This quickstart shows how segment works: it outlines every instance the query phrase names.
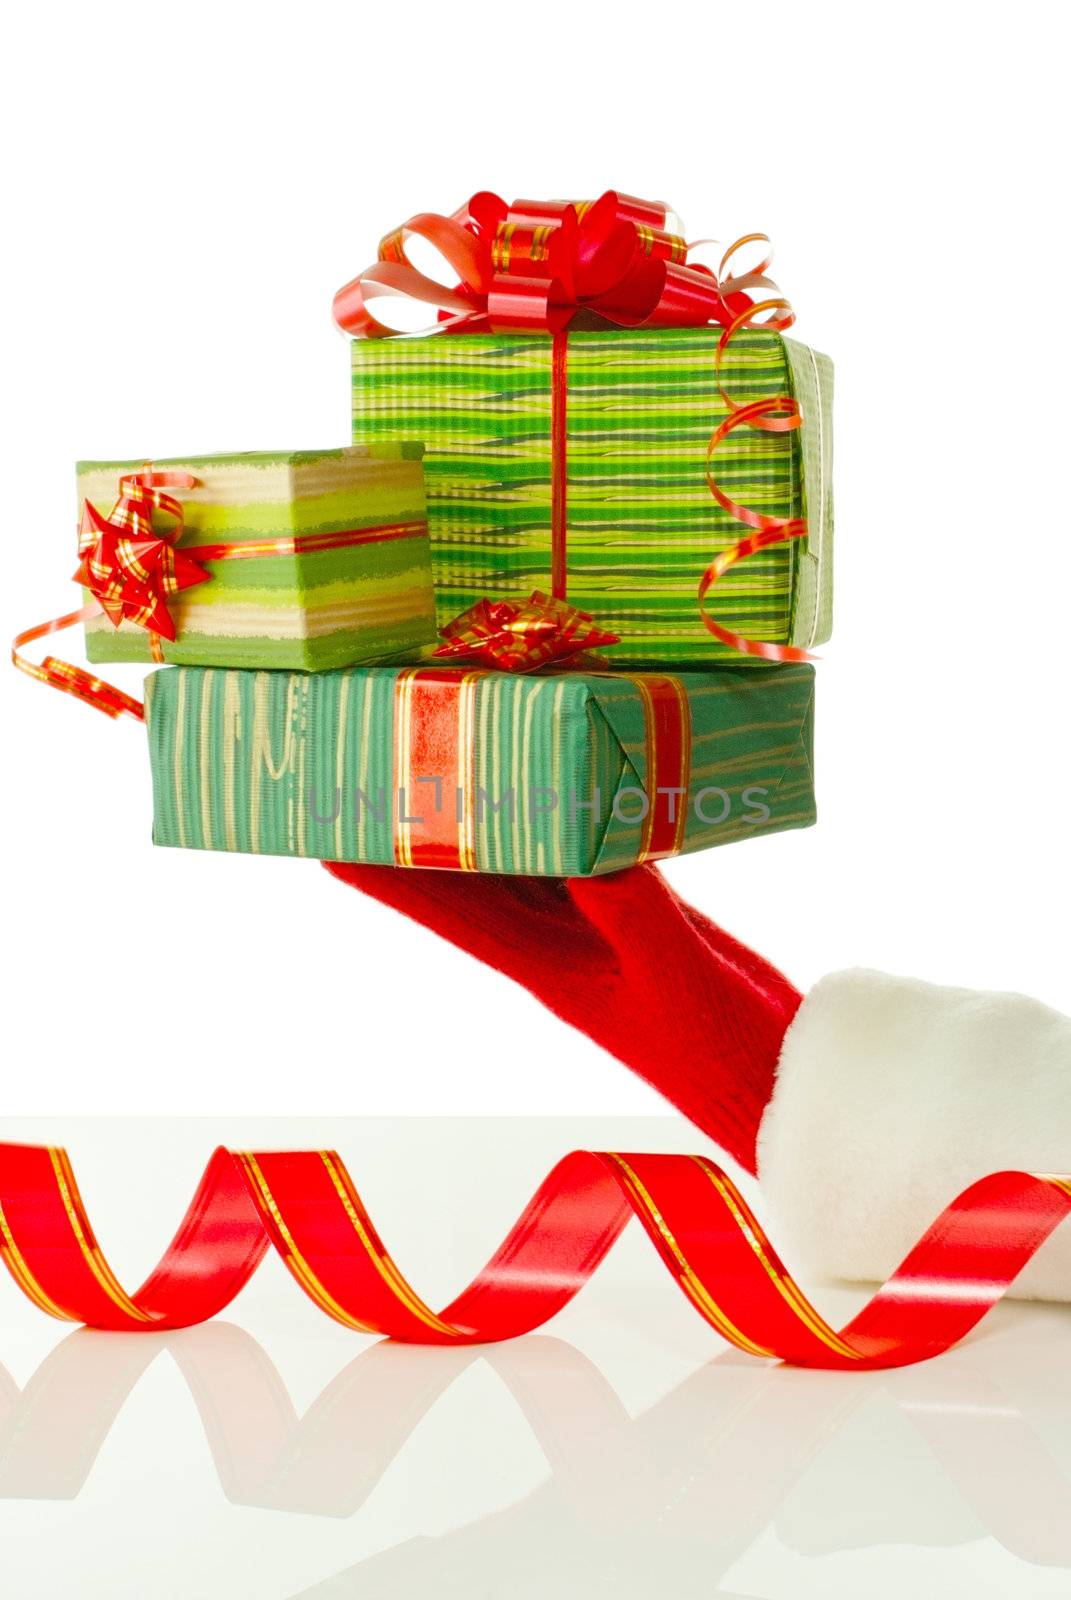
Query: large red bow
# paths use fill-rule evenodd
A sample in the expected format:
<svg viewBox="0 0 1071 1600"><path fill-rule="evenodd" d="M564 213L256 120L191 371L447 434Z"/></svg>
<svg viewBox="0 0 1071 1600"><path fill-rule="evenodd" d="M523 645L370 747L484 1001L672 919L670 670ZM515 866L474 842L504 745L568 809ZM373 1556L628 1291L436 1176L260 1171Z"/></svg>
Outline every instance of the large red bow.
<svg viewBox="0 0 1071 1600"><path fill-rule="evenodd" d="M436 657L477 662L494 669L524 673L555 661L574 658L584 652L618 643L618 636L599 629L591 615L536 590L527 602L495 601L485 597L440 630L445 642L435 652Z"/></svg>
<svg viewBox="0 0 1071 1600"><path fill-rule="evenodd" d="M608 191L596 202L505 201L488 191L476 194L451 217L420 212L380 241L379 260L340 290L334 299L334 318L345 331L364 338L398 331L379 320L371 305L377 298L392 297L429 305L438 319L427 331L559 331L583 321L628 327L728 325L752 305L743 289L760 281L762 271L722 282L708 266L687 263L688 245L668 227L670 214L666 205ZM415 236L435 246L460 280L451 288L421 273L408 258L405 246Z"/></svg>
<svg viewBox="0 0 1071 1600"><path fill-rule="evenodd" d="M74 579L88 589L116 628L127 619L172 642L176 637L175 625L165 599L212 576L196 560L174 547L183 527L182 503L163 492L164 488L194 488L198 480L188 473L155 472L148 465L144 470L119 478L120 497L107 519L88 500L84 503L79 533L80 564ZM154 510L172 517L172 527L162 531L153 525Z"/></svg>

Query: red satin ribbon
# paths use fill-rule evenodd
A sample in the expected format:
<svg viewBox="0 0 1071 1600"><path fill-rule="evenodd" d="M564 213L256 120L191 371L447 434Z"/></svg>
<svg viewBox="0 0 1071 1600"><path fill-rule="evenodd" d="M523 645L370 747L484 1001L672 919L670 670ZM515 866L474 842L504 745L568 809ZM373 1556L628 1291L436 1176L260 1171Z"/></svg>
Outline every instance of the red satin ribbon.
<svg viewBox="0 0 1071 1600"><path fill-rule="evenodd" d="M892 1277L840 1332L828 1325L791 1279L737 1187L712 1161L696 1156L574 1152L554 1167L488 1264L456 1299L438 1313L421 1299L391 1259L338 1156L333 1152L253 1153L216 1150L170 1249L139 1291L130 1296L119 1283L97 1244L65 1152L47 1147L0 1145L0 1255L23 1292L51 1316L113 1330L158 1331L200 1322L222 1310L246 1284L271 1243L312 1302L343 1326L408 1342L462 1345L517 1337L545 1323L586 1284L633 1214L639 1219L668 1271L700 1315L734 1346L748 1353L801 1365L857 1371L908 1364L941 1353L972 1329L1071 1209L1071 1180L1016 1172L997 1173L973 1185L946 1209Z"/></svg>
<svg viewBox="0 0 1071 1600"><path fill-rule="evenodd" d="M479 684L490 676L490 670L445 666L410 667L398 672L393 695L394 739L392 826L395 865L479 873L478 832L487 798L477 783L479 732ZM663 674L627 673L643 705L646 803L638 844L637 859L643 862L679 853L683 846L691 765L691 715L687 692L679 678Z"/></svg>
<svg viewBox="0 0 1071 1600"><path fill-rule="evenodd" d="M568 428L568 333L562 332L554 336L552 347L551 381L551 594L555 599L563 600L567 597L568 537Z"/></svg>
<svg viewBox="0 0 1071 1600"><path fill-rule="evenodd" d="M100 614L101 606L95 601L75 611L21 631L13 640L11 654L12 663L20 670L35 679L72 696L114 718L126 714L138 720L144 720L144 703L85 669L47 654L40 664L31 661L21 653L22 648L52 634L77 625Z"/></svg>
<svg viewBox="0 0 1071 1600"><path fill-rule="evenodd" d="M731 298L709 267L688 263L685 239L668 230L668 207L607 190L596 202L516 201L511 205L489 191L476 194L451 217L426 212L415 215L380 241L378 260L336 293L333 310L337 325L356 337L385 336L397 331L377 316L376 301L398 299L426 305L437 314L425 331L561 332L578 321L628 327L728 325L747 301ZM458 277L452 288L425 275L410 262L406 247L414 237L433 245Z"/></svg>

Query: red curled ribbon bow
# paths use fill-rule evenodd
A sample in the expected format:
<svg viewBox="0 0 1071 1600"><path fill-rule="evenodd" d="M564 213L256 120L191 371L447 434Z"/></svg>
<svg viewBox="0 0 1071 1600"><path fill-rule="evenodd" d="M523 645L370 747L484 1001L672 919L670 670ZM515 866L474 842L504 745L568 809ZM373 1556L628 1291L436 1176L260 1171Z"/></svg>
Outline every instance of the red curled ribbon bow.
<svg viewBox="0 0 1071 1600"><path fill-rule="evenodd" d="M168 488L195 488L199 480L184 472L155 472L148 465L144 470L120 477L118 501L106 520L88 500L84 502L79 533L80 564L73 577L93 594L100 607L116 627L125 619L149 630L158 656L157 636L174 641L177 633L165 599L209 579L211 575L193 558L175 548L183 530L184 516L181 502L164 492ZM154 527L153 512L163 513L172 519L172 526L164 531Z"/></svg>
<svg viewBox="0 0 1071 1600"><path fill-rule="evenodd" d="M420 212L380 241L378 260L337 292L333 315L341 328L357 337L379 336L397 331L380 321L372 307L375 299L400 298L429 305L438 315L433 328L453 327L467 331L562 331L581 319L627 327L728 325L751 304L741 284L723 285L709 267L687 262L688 246L682 236L670 231L668 207L607 190L596 202L515 201L511 206L492 192L478 192L451 217ZM451 288L425 275L410 262L406 248L411 238L421 238L436 248L457 275L458 284Z"/></svg>
<svg viewBox="0 0 1071 1600"><path fill-rule="evenodd" d="M434 652L437 658L475 661L495 669L521 673L595 649L618 643L618 636L598 629L592 615L536 590L527 602L494 601L485 597L440 630L445 642Z"/></svg>

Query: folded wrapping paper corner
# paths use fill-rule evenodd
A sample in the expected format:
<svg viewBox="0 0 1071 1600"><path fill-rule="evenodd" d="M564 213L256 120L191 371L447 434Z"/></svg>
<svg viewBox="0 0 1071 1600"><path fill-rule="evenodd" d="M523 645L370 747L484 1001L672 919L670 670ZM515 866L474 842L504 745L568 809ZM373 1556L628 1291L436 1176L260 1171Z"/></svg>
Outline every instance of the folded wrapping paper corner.
<svg viewBox="0 0 1071 1600"><path fill-rule="evenodd" d="M621 756L591 871L597 873L615 872L634 864L727 843L761 833L811 825L816 818L813 778L814 668L803 664L752 672L739 669L673 675L608 673L598 676L592 711L597 728L605 725Z"/></svg>
<svg viewBox="0 0 1071 1600"><path fill-rule="evenodd" d="M620 639L609 651L614 667L699 668L742 659L706 628L697 606L697 584L710 561L736 548L745 529L709 492L706 451L713 433L731 414L718 382L735 405L788 392L800 403L803 427L780 433L737 428L721 440L712 466L733 497L767 516L807 520L807 537L774 543L724 570L703 603L721 625L757 640L803 648L824 642L830 632L832 568L832 364L826 357L773 331L746 328L735 335L717 371L719 327L575 331L552 340L543 334L456 334L410 339L357 339L352 344L353 438L371 444L398 438L424 442L429 529L440 626L484 597L512 600L537 588L565 598Z"/></svg>
<svg viewBox="0 0 1071 1600"><path fill-rule="evenodd" d="M176 639L152 639L146 629L125 621L117 628L105 615L86 622L86 652L92 663L161 660L183 664L314 670L414 655L435 641L434 608L420 445L383 442L375 447L195 457L153 463L170 474L186 473L197 480L193 486L170 490L182 508L183 528L176 550L194 552L209 578L168 601ZM107 507L114 501L118 479L142 464L122 462L81 462L77 469L79 503Z"/></svg>
<svg viewBox="0 0 1071 1600"><path fill-rule="evenodd" d="M458 668L359 669L318 675L167 669L149 678L146 707L154 790L154 839L161 844L407 866L561 877L609 873L637 862L812 823L816 816L810 763L813 711L813 668L794 667L682 675L556 673L526 677Z"/></svg>

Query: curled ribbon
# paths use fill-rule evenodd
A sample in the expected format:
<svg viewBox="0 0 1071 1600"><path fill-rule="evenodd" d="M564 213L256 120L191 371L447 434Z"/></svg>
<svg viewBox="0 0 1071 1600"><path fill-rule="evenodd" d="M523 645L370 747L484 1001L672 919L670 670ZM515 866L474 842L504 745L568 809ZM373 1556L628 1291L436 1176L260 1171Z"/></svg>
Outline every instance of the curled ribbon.
<svg viewBox="0 0 1071 1600"><path fill-rule="evenodd" d="M729 414L713 433L706 450L706 473L708 486L717 503L732 517L755 531L715 558L702 575L698 587L700 614L705 627L722 643L736 651L774 662L800 662L816 659L802 647L752 640L721 625L706 609L705 602L710 589L730 567L765 548L806 537L809 528L805 517L781 517L758 512L731 498L721 487L713 471L713 457L727 435L744 426L766 433L796 432L803 426L803 416L796 397L784 393L738 403L727 393L723 380L723 363L733 337L743 329L758 326L780 334L793 325L795 318L790 302L776 294L746 307L720 335L715 357L716 382ZM776 285L766 276L771 258L767 254L758 266L742 278L728 278L726 282L776 290ZM749 243L770 243L765 235L754 234L736 241L722 258L718 272L724 275L734 254Z"/></svg>
<svg viewBox="0 0 1071 1600"><path fill-rule="evenodd" d="M789 1275L737 1186L705 1156L572 1152L550 1172L492 1259L452 1303L438 1313L423 1301L391 1259L340 1158L332 1151L277 1153L215 1151L175 1238L156 1269L134 1296L126 1293L100 1251L66 1153L56 1148L0 1144L0 1256L27 1298L54 1317L114 1330L161 1331L200 1322L221 1311L248 1281L271 1242L308 1298L346 1328L414 1343L463 1345L518 1337L545 1323L586 1284L631 1217L637 1216L665 1266L696 1311L728 1342L748 1354L808 1366L856 1371L904 1365L940 1354L974 1328L1048 1236L1071 1212L1071 1178L1001 1172L978 1181L951 1203L861 1312L839 1331L826 1322Z"/></svg>
<svg viewBox="0 0 1071 1600"><path fill-rule="evenodd" d="M744 273L732 273L731 262L747 245L770 245L764 233L746 234L727 249L716 271L687 259L693 246L669 229L670 213L666 205L608 191L595 202L506 202L492 192L477 193L451 217L419 212L380 241L378 261L337 292L333 307L337 325L356 337L380 337L397 332L378 317L375 301L397 299L429 306L437 318L422 332L545 332L555 336L553 591L558 598L565 595L563 452L564 448L564 335L575 326L647 328L722 325L715 358L716 383L728 413L707 444L706 473L709 490L723 510L753 531L711 562L700 577L697 595L701 620L711 634L733 651L776 662L812 660L801 647L752 640L723 626L708 612L708 593L729 568L761 550L807 536L805 517L779 517L754 511L726 494L715 477L712 458L724 438L742 426L766 433L797 431L804 421L796 399L787 393L739 403L726 392L722 377L725 355L734 336L748 327L783 332L794 323L794 312L768 275L770 254ZM457 275L457 285L447 286L417 270L406 250L414 237L434 246ZM772 295L755 303L749 290Z"/></svg>
<svg viewBox="0 0 1071 1600"><path fill-rule="evenodd" d="M618 642L618 636L598 629L592 615L535 590L527 602L496 601L489 598L482 599L440 630L445 642L434 653L437 658L476 662L500 670L522 673Z"/></svg>

